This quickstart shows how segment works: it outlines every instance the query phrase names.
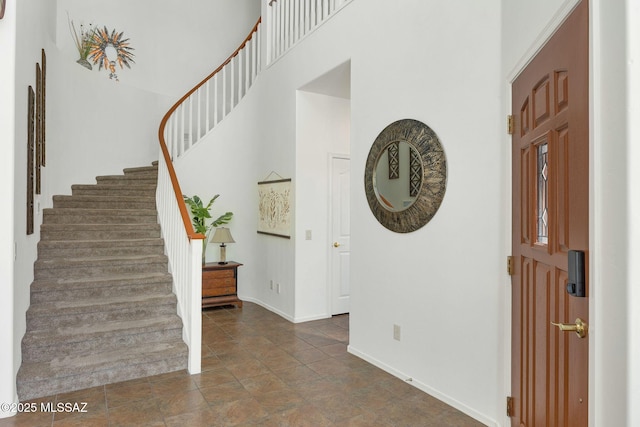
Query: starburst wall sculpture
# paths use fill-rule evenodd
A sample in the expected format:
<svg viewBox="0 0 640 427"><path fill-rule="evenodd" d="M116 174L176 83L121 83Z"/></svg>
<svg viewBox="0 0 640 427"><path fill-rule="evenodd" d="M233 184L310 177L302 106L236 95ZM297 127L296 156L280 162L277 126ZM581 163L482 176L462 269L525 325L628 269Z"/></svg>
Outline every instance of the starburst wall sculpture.
<svg viewBox="0 0 640 427"><path fill-rule="evenodd" d="M116 71L116 62L123 70L124 66L131 69L131 63L136 63L133 59L134 55L131 51L135 50L129 44L129 39L123 39L123 32L116 32L115 29L109 32L106 26L102 29L96 29L93 34L92 45L89 54L89 59L93 61L94 65L98 65L100 71L103 67L110 72L110 78L119 81Z"/></svg>

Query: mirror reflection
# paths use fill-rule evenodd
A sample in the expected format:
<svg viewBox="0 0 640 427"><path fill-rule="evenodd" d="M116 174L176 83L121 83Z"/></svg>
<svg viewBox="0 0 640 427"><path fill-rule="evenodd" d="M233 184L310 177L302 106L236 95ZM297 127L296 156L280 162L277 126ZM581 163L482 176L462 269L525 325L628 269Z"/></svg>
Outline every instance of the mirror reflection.
<svg viewBox="0 0 640 427"><path fill-rule="evenodd" d="M423 171L421 155L413 145L405 141L394 141L387 145L382 151L378 159L373 177L373 185L379 204L387 210L394 212L398 212L408 209L416 200L420 193L422 185Z"/></svg>

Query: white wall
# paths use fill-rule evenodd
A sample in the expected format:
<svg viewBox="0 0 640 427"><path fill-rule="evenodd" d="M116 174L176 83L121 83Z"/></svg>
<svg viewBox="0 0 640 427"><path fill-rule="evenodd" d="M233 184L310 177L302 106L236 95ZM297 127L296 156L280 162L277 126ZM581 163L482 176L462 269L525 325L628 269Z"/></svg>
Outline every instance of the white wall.
<svg viewBox="0 0 640 427"><path fill-rule="evenodd" d="M286 128L265 129L265 124L277 121L279 116L286 113L280 106L279 86L267 82L263 72L251 88L251 96L243 98L233 112L219 124L209 138L201 141L174 163L183 193L191 196L195 194L207 200L216 194L221 194L213 206L212 216L228 211L235 213L233 219L228 225L236 243L227 246L227 259L245 264L238 270L238 292L241 299L258 302L290 320L294 319L294 270L293 266L294 252L293 239L257 234L257 182L264 180L273 172L288 178L294 178L294 150L289 145L293 139L293 134L286 137L281 134ZM219 248L214 244L209 244L207 250L207 261L218 260ZM269 288L269 279L281 285L281 293L272 292ZM264 99L272 100L268 107L259 102Z"/></svg>
<svg viewBox="0 0 640 427"><path fill-rule="evenodd" d="M29 85L36 88L36 63L41 61L41 49L45 47L52 34L54 10L54 3L43 0L29 0L17 3L11 3L12 7L16 7L16 39L15 86L14 120L15 126L14 178L13 209L14 220L13 224L16 253L13 268L13 340L12 344L13 358L13 374L10 380L15 388L15 375L21 363L21 350L20 343L26 327L25 313L29 303L29 286L33 277L33 262L36 256L36 245L39 238L38 230L40 218L35 218L35 234L26 236L27 142L27 89Z"/></svg>
<svg viewBox="0 0 640 427"><path fill-rule="evenodd" d="M231 231L243 234L243 242L233 247L246 272L255 269L239 288L242 296L271 308L290 319L315 315L321 304L313 301L323 293L320 277L311 279L307 271L318 248L305 245L304 232L322 221L309 203L296 200L296 236L291 240L255 235L256 184L272 171L293 179L297 198L308 199L327 182L316 162L326 163L326 154L309 149L303 137L311 124L300 112L307 100L295 91L340 64L351 59L351 77L352 265L351 351L398 375L413 378L413 383L490 425L504 412L503 290L508 282L504 269L502 198L504 170L495 164L504 154L500 144L504 121L500 119L500 2L460 1L453 3L406 0L399 4L374 0L353 2L260 75L249 96L197 150L180 161L178 174L188 191L206 187L187 176L190 169L202 170L203 159L223 154L226 162L199 178L239 205L233 209L251 218L247 221L234 220ZM439 134L449 163L449 182L444 202L433 220L421 230L407 235L392 233L378 223L368 209L363 182L365 158L377 134L390 123L403 117L424 121ZM283 282L283 292L278 295L267 290L269 277ZM402 342L392 339L393 324L402 325ZM238 155L250 151L253 161ZM311 160L315 153L323 158Z"/></svg>
<svg viewBox="0 0 640 427"><path fill-rule="evenodd" d="M330 244L329 214L330 154L348 155L350 150L350 100L308 92L298 91L297 99L296 172L296 225L295 236L296 254L295 277L295 321L301 321L331 316L329 280ZM306 230L311 230L312 240L306 240Z"/></svg>
<svg viewBox="0 0 640 427"><path fill-rule="evenodd" d="M174 98L179 98L210 73L236 49L248 34L260 15L260 0L192 0L178 3L167 0L138 0L134 3L127 0L96 1L78 0L58 0L56 43L65 58L73 62L78 58L68 25L67 12L78 30L81 23L87 26L91 24L124 33L134 51L134 63L130 69L117 68L121 83L134 86L151 92L169 95ZM99 78L96 66L93 72L95 78L108 79L108 73L103 69Z"/></svg>
<svg viewBox="0 0 640 427"><path fill-rule="evenodd" d="M0 158L0 200L4 200L5 208L0 211L0 322L3 326L0 330L0 341L3 349L0 353L0 402L16 402L15 373L15 355L14 348L19 341L14 339L14 328L10 327L14 321L14 291L13 287L14 267L13 259L14 249L14 147L12 142L15 138L15 87L13 83L15 78L15 62L16 18L15 3L9 3L0 24L0 90L0 143L4 154ZM0 411L0 419L12 414Z"/></svg>
<svg viewBox="0 0 640 427"><path fill-rule="evenodd" d="M384 31L380 31L378 19L368 19L356 26L374 49L361 48L352 60L352 189L352 312L350 349L403 377L414 379L412 383L491 425L502 411L499 385L503 373L500 292L506 281L499 237L502 233L501 202L501 168L495 166L501 152L500 135L504 130L499 116L499 2L419 2L415 1L397 8L376 1L374 9L385 16ZM432 221L418 231L404 235L392 233L377 223L368 208L362 183L363 169L371 143L386 125L401 118L413 118L424 122L438 134L447 157L448 181L443 203ZM393 324L402 327L402 342L393 341Z"/></svg>
<svg viewBox="0 0 640 427"><path fill-rule="evenodd" d="M594 101L592 130L594 178L593 187L594 204L593 217L595 263L594 304L592 304L592 325L595 330L591 344L591 379L593 406L591 417L595 425L637 425L640 421L637 404L640 393L640 326L637 322L638 302L637 284L638 278L639 236L636 228L640 217L637 204L638 180L637 172L640 162L637 151L639 141L637 115L638 93L631 90L637 88L638 32L639 19L636 1L616 0L611 1L593 0L591 4L595 15L592 19L593 36L592 85Z"/></svg>
<svg viewBox="0 0 640 427"><path fill-rule="evenodd" d="M637 261L640 257L640 200L637 196L640 192L640 123L637 119L640 109L640 4L633 0L627 0L626 5L627 77L627 93L628 99L626 110L628 135L627 150L627 161L628 179L627 198L629 205L629 213L627 223L627 231L630 241L627 253L626 260L629 271L627 308L629 315L628 323L630 327L627 335L629 350L628 364L629 368L627 374L629 384L626 391L626 401L628 417L628 425L640 425L640 407L635 403L640 402L640 334L640 289L637 285L640 281L640 265Z"/></svg>

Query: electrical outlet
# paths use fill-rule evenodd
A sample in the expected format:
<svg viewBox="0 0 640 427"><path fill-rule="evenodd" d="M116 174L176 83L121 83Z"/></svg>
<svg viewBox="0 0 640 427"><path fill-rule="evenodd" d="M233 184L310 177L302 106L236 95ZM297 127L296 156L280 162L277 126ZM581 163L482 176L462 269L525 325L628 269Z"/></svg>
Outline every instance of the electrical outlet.
<svg viewBox="0 0 640 427"><path fill-rule="evenodd" d="M270 280L270 285L269 283L270 289L271 290L275 289L274 288L273 284L273 280Z"/></svg>
<svg viewBox="0 0 640 427"><path fill-rule="evenodd" d="M276 291L279 295L280 294L281 288L280 284L278 283L277 283L276 287Z"/></svg>
<svg viewBox="0 0 640 427"><path fill-rule="evenodd" d="M401 340L401 326L396 324L394 324L393 327L393 339L399 341Z"/></svg>
<svg viewBox="0 0 640 427"><path fill-rule="evenodd" d="M305 233L305 239L308 240L312 240L312 230L306 230Z"/></svg>

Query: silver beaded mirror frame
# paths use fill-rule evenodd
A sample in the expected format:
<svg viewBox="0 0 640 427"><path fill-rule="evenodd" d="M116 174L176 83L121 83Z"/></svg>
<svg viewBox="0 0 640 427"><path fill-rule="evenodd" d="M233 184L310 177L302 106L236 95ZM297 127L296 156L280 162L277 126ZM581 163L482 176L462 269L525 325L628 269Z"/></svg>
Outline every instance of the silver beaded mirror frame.
<svg viewBox="0 0 640 427"><path fill-rule="evenodd" d="M428 223L436 213L442 203L446 189L447 177L447 165L445 153L437 135L429 126L417 120L411 119L402 119L388 125L377 137L372 145L366 162L364 179L365 191L370 209L380 224L392 231L400 233L406 233L416 231ZM383 204L376 188L376 170L380 159L385 151L395 143L405 141L420 155L422 163L422 180L419 191L410 205L400 210L393 210ZM413 185L415 189L415 180Z"/></svg>

